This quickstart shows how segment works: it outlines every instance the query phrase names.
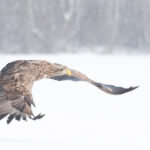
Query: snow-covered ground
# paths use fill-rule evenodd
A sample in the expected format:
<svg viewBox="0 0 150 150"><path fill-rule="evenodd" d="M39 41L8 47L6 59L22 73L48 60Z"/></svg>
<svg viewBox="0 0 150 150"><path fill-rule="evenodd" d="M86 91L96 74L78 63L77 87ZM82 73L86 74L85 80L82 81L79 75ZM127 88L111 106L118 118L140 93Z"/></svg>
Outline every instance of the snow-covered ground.
<svg viewBox="0 0 150 150"><path fill-rule="evenodd" d="M134 91L120 96L114 96L106 94L90 84L83 82L64 81L60 82L46 79L36 82L33 87L33 95L36 106L33 110L35 114L42 113L47 114L43 119L35 121L30 120L18 122L14 120L11 124L7 125L6 123L6 119L0 121L0 149L8 150L12 149L19 150L30 150L31 148L37 150L43 149L44 150L103 150L150 150L150 94L149 90L150 66L150 56L101 56L89 54L85 55L39 55L20 56L22 55L10 56L0 55L0 69L10 61L18 59L42 59L63 64L80 71L86 74L93 79L100 82L105 83L118 85L126 87L140 85L140 87Z"/></svg>

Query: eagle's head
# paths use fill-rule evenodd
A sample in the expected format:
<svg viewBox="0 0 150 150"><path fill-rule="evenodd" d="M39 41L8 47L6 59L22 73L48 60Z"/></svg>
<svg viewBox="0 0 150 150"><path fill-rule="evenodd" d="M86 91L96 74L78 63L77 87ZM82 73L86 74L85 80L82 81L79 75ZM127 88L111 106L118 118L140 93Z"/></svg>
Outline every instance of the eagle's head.
<svg viewBox="0 0 150 150"><path fill-rule="evenodd" d="M70 70L70 69L65 66L55 63L53 65L55 72L56 76L62 75L66 75L71 76L72 74Z"/></svg>

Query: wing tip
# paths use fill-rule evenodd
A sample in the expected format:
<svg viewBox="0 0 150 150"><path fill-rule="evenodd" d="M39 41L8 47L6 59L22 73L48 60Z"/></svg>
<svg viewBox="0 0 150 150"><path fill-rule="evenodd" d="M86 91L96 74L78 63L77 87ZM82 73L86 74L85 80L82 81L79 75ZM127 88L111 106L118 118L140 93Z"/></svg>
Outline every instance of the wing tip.
<svg viewBox="0 0 150 150"><path fill-rule="evenodd" d="M132 86L123 90L125 90L120 93L119 94L123 94L134 90L140 87L139 86ZM117 93L118 94L118 93Z"/></svg>
<svg viewBox="0 0 150 150"><path fill-rule="evenodd" d="M140 87L141 86L136 86L132 87L132 85L129 89L129 91L135 90L136 89Z"/></svg>

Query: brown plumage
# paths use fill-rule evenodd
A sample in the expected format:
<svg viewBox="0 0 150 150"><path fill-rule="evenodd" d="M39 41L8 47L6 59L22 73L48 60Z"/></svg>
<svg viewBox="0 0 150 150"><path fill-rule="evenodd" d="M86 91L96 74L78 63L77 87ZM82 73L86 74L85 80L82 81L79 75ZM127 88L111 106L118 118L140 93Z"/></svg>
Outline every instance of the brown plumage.
<svg viewBox="0 0 150 150"><path fill-rule="evenodd" d="M33 120L39 119L45 116L40 114L36 116L35 117L31 109L31 105L35 106L32 96L32 88L34 81L39 80L43 78L49 78L54 79L60 81L65 80L82 81L86 81L92 84L105 92L109 93L110 94L123 94L123 93L131 91L137 88L137 87L124 88L120 87L116 87L111 85L107 85L100 83L98 83L90 79L85 75L77 71L68 68L68 67L58 64L53 64L49 62L45 61L37 60L19 60L7 64L1 71L0 74L0 119L2 119L7 116L8 116L7 123L10 123L14 118L19 121L22 119L24 120L28 117Z"/></svg>

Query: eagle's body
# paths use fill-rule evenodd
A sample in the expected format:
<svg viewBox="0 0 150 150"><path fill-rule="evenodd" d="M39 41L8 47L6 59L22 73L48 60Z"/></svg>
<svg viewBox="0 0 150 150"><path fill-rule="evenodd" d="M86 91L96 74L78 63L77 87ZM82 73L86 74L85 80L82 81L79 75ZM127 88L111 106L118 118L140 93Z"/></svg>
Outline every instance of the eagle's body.
<svg viewBox="0 0 150 150"><path fill-rule="evenodd" d="M17 60L19 61L15 61L8 64L1 70L0 75L0 119L4 118L5 116L9 115L7 122L8 123L10 123L14 118L19 121L22 117L25 121L27 116L32 119L34 120L39 119L43 117L44 116L40 114L36 116L34 116L32 111L31 108L31 104L35 105L33 101L32 94L32 88L34 81L39 80L45 78L51 78L59 81L68 79L73 80L75 81L80 80L86 81L96 86L102 90L108 93L113 94L120 94L133 90L138 87L131 87L127 89L104 84L98 83L88 78L88 77L81 73L77 71L70 69L65 66L57 64L53 64L47 61L35 60Z"/></svg>

